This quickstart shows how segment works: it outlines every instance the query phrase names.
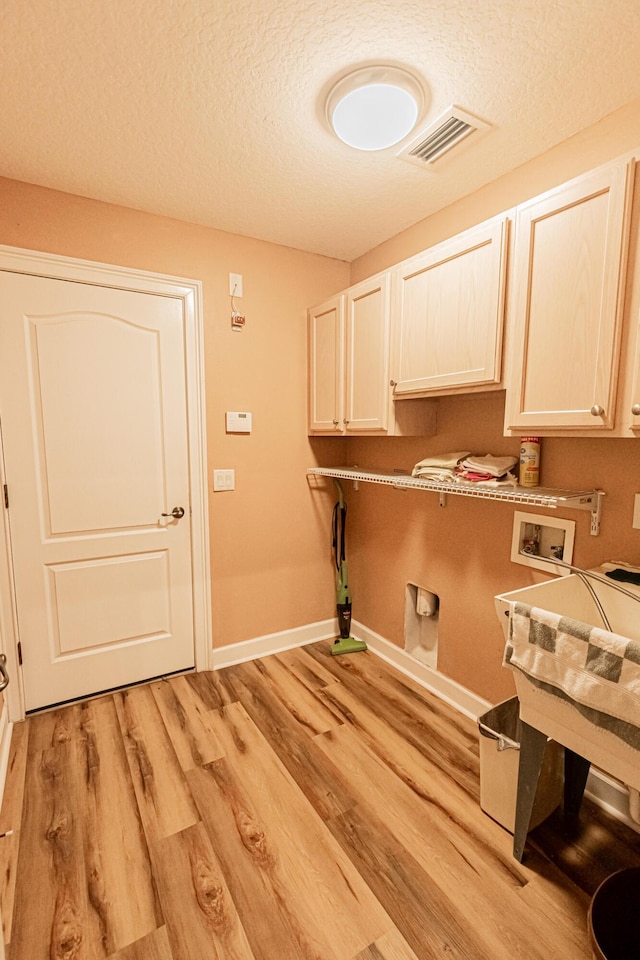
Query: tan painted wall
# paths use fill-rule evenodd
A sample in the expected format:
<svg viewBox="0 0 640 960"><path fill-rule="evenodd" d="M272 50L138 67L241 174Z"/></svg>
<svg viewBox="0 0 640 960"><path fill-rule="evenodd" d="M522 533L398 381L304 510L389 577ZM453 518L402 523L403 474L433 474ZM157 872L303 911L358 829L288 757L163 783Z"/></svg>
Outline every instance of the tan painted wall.
<svg viewBox="0 0 640 960"><path fill-rule="evenodd" d="M509 561L514 506L449 496L446 508L440 509L436 495L363 485L358 493L348 492L350 524L350 576L354 599L354 616L385 637L403 646L404 587L409 580L437 593L441 601L438 666L442 672L493 702L513 694L512 674L501 667L503 637L493 609L493 594L544 579L544 575ZM353 283L487 218L640 145L640 104L639 100L557 148L386 242L352 264ZM640 490L640 440L542 439L542 484L577 489L603 488L606 492L601 536L590 537L588 513L570 512L556 514L577 521L574 560L585 567L611 558L640 564L640 530L631 530L633 495ZM438 436L424 440L386 439L350 439L347 462L359 465L406 469L428 454L465 448L479 454L518 453L519 439L503 437L504 392L440 399Z"/></svg>
<svg viewBox="0 0 640 960"><path fill-rule="evenodd" d="M327 538L326 515L333 497L309 496L305 468L315 462L336 463L343 461L342 441L306 439L306 307L348 285L347 263L13 181L0 180L0 243L202 280L204 291L208 456L211 491L213 468L236 468L236 492L210 494L214 646L224 645L291 628L332 616L334 585ZM237 303L248 316L244 333L231 332L228 272L243 273L245 298ZM254 432L249 436L225 435L224 410L252 410Z"/></svg>
<svg viewBox="0 0 640 960"><path fill-rule="evenodd" d="M304 383L306 379L305 308L346 286L639 144L640 140L640 100L558 148L385 243L348 267L344 263L201 227L6 180L0 180L0 243L199 279L204 283L207 410L210 487L213 467L235 467L237 492L210 496L215 646L225 645L332 616L334 587L328 540L332 488L310 497L304 471L310 463L408 467L430 452L466 447L480 453L517 452L518 441L502 437L503 394L441 399L438 436L423 441L395 439L307 439ZM404 587L408 580L428 587L441 595L440 670L478 693L494 701L512 693L511 675L501 668L502 638L492 605L493 593L544 578L508 561L513 507L451 497L443 510L433 495L362 486L358 495L349 491L349 558L355 617L402 646ZM566 513L578 522L575 561L584 565L611 558L640 562L640 532L630 528L633 493L640 489L640 441L553 440L543 441L543 483L556 486L603 487L607 492L602 537L589 538L587 514ZM231 271L244 274L247 328L241 335L230 332L227 273ZM252 409L255 429L250 438L224 435L224 409Z"/></svg>

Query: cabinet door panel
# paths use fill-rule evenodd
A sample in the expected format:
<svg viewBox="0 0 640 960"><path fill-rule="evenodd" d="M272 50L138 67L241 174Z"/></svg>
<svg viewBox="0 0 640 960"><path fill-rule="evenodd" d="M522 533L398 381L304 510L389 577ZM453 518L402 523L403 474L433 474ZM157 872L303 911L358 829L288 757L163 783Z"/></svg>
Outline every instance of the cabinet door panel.
<svg viewBox="0 0 640 960"><path fill-rule="evenodd" d="M599 170L520 207L516 221L512 315L513 345L511 371L507 388L507 429L569 428L609 429L613 426L629 212L629 165L625 162ZM596 416L590 411L597 406L605 412Z"/></svg>
<svg viewBox="0 0 640 960"><path fill-rule="evenodd" d="M500 366L505 275L506 219L502 218L468 231L399 266L396 272L394 321L396 325L393 367L396 396L421 394L446 389L493 384L500 381Z"/></svg>
<svg viewBox="0 0 640 960"><path fill-rule="evenodd" d="M309 311L308 325L309 373L309 433L339 433L343 431L343 392L342 387L344 376L344 296L340 295Z"/></svg>
<svg viewBox="0 0 640 960"><path fill-rule="evenodd" d="M379 431L386 430L388 425L389 383L389 273L384 274L359 284L348 291L346 317L346 432Z"/></svg>

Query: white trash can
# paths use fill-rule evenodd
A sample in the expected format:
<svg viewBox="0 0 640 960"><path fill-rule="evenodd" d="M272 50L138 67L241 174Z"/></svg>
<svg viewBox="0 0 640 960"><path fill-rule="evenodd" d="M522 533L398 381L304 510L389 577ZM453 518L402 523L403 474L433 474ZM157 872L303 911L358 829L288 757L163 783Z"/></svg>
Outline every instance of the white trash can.
<svg viewBox="0 0 640 960"><path fill-rule="evenodd" d="M495 706L478 718L480 738L480 803L482 810L510 832L514 833L517 792L520 739L519 701L516 696ZM548 741L543 762L530 824L531 830L544 821L562 802L564 779L564 752L562 746L552 741Z"/></svg>

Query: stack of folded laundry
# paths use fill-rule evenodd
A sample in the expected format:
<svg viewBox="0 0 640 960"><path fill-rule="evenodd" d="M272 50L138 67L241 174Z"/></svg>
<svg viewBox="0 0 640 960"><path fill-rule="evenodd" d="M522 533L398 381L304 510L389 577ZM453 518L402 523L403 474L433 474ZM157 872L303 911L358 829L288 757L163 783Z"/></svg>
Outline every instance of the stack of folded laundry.
<svg viewBox="0 0 640 960"><path fill-rule="evenodd" d="M459 465L470 455L469 451L461 451L459 452L447 453L425 458L415 465L412 472L412 477L419 477L423 479L441 482L455 482Z"/></svg>
<svg viewBox="0 0 640 960"><path fill-rule="evenodd" d="M494 457L490 454L483 457L469 456L464 459L457 469L457 478L466 481L495 484L502 483L517 484L517 478L510 470L518 463L518 458L513 456Z"/></svg>
<svg viewBox="0 0 640 960"><path fill-rule="evenodd" d="M482 457L471 455L467 450L428 457L415 464L411 476L438 482L449 482L468 481L494 485L501 484L516 484L517 479L510 469L518 463L518 458L511 456L496 457L488 455Z"/></svg>

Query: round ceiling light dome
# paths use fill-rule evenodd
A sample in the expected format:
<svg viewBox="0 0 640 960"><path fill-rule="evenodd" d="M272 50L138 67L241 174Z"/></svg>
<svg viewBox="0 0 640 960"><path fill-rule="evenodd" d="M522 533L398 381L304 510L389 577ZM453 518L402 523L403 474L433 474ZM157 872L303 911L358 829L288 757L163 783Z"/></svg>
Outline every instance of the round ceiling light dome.
<svg viewBox="0 0 640 960"><path fill-rule="evenodd" d="M396 66L360 68L338 81L329 93L326 107L329 124L337 136L348 145L360 150L373 151L385 149L404 139L415 127L423 105L423 90L417 79L407 71Z"/></svg>

